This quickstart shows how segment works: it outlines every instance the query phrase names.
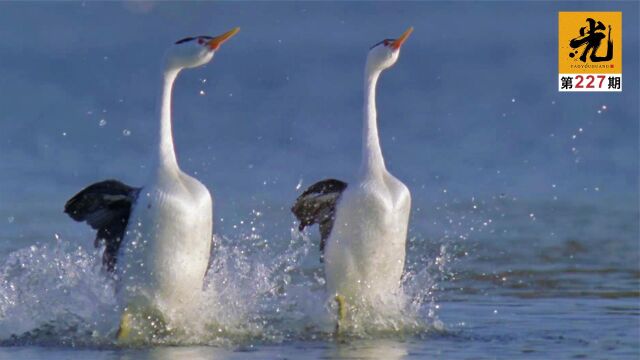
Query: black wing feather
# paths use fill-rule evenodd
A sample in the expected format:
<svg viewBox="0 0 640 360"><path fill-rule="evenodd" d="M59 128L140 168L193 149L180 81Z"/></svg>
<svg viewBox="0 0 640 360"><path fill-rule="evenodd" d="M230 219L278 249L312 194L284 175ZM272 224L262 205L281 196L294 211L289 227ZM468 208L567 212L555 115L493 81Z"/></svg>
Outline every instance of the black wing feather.
<svg viewBox="0 0 640 360"><path fill-rule="evenodd" d="M305 227L318 223L321 236L320 249L323 254L325 243L331 232L335 218L336 205L342 193L346 188L348 184L342 181L334 179L327 179L318 182L312 185L297 198L291 210L300 223L299 228L301 232Z"/></svg>
<svg viewBox="0 0 640 360"><path fill-rule="evenodd" d="M115 180L106 180L89 186L71 198L65 205L64 211L73 219L80 222L86 222L97 231L94 247L98 247L104 242L105 248L103 255L103 264L108 271L112 272L116 264L118 251L126 229L133 204L138 196L141 188L134 188Z"/></svg>

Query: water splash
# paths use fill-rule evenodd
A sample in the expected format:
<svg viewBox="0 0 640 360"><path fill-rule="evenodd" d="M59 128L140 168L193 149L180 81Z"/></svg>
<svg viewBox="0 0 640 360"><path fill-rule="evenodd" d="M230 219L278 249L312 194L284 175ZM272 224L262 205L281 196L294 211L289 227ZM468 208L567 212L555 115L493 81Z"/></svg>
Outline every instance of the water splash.
<svg viewBox="0 0 640 360"><path fill-rule="evenodd" d="M213 251L214 260L207 274L202 298L182 320L184 330L169 337L151 341L166 344L209 344L235 346L255 341L273 343L301 339L333 339L335 304L325 295L323 270L318 258L317 243L292 227L288 243L265 238L256 231L260 216L246 223L253 224L246 233L241 232L235 238L215 237ZM90 251L67 240L57 239L52 243L31 246L11 253L0 266L0 338L4 344L57 344L79 346L113 346L121 311L114 294L114 280L101 269L100 251ZM443 328L436 316L436 298L437 280L446 267L447 248L442 246L439 261L426 255L408 265L401 292L395 300L395 312L378 311L367 314L367 323L348 335L360 338L413 334Z"/></svg>
<svg viewBox="0 0 640 360"><path fill-rule="evenodd" d="M113 284L101 271L99 258L96 253L91 253L80 247L76 247L57 238L55 244L33 245L10 254L0 268L0 338L6 341L74 343L77 335L86 340L92 338L91 342L103 342L105 337L110 333L117 315Z"/></svg>

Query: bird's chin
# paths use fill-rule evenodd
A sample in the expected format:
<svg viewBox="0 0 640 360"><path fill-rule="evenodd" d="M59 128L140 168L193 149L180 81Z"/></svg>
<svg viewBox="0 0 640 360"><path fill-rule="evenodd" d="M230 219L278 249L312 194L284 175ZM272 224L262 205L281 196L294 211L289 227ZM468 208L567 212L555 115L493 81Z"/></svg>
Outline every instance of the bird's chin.
<svg viewBox="0 0 640 360"><path fill-rule="evenodd" d="M194 63L184 67L188 68L193 68L202 66L208 63L212 60L214 53L215 52L211 51L209 52L199 59Z"/></svg>

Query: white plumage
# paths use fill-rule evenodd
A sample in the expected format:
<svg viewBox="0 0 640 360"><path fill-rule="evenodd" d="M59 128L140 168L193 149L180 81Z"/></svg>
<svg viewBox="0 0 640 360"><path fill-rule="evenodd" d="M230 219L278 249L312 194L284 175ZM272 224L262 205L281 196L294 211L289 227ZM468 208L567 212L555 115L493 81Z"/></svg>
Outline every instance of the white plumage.
<svg viewBox="0 0 640 360"><path fill-rule="evenodd" d="M356 180L345 189L337 204L333 228L327 242L324 259L328 294L343 296L348 303L375 307L377 302L382 302L390 295L398 292L404 267L406 240L411 201L409 189L386 169L378 137L376 106L375 102L377 81L382 71L391 66L397 61L400 47L410 33L410 29L397 40L387 40L372 48L368 56L365 71L365 89L362 163Z"/></svg>
<svg viewBox="0 0 640 360"><path fill-rule="evenodd" d="M333 229L327 243L324 257L327 288L329 295L343 295L348 303L375 307L377 303L382 302L389 296L398 292L404 267L407 229L411 203L411 196L406 186L386 171L375 173L366 173L346 189L338 203Z"/></svg>
<svg viewBox="0 0 640 360"><path fill-rule="evenodd" d="M373 46L368 55L365 70L364 113L362 163L353 183L348 184L332 179L322 181L313 185L298 198L292 210L299 220L301 229L310 224L319 223L324 246L325 277L328 295L338 301L338 328L352 310L379 309L399 292L404 268L407 231L412 198L407 187L386 169L379 141L375 100L377 82L381 73L397 61L400 48L412 31L411 27L397 39L387 39ZM334 194L333 201L322 200L329 198L326 194Z"/></svg>
<svg viewBox="0 0 640 360"><path fill-rule="evenodd" d="M65 207L65 211L77 221L86 221L98 231L96 244L103 242L107 245L103 259L108 271L115 271L117 282L117 296L124 309L118 333L119 339L128 341L142 337L155 336L167 331L197 303L198 297L202 294L204 278L209 264L212 238L212 198L207 188L197 180L181 171L177 163L172 134L171 104L173 84L181 70L200 66L209 62L220 45L240 30L236 28L218 37L200 36L182 39L172 46L166 54L162 90L159 103L160 126L158 134L157 149L148 178L141 189L133 188L114 180L110 180L91 185L72 198Z"/></svg>
<svg viewBox="0 0 640 360"><path fill-rule="evenodd" d="M125 306L130 306L132 302L144 302L135 306L155 306L163 313L167 314L179 312L193 303L202 290L204 277L208 266L212 237L212 199L206 187L197 180L182 172L177 168L159 168L153 180L143 188L133 209L118 261L120 265L115 268L119 279L118 295Z"/></svg>
<svg viewBox="0 0 640 360"><path fill-rule="evenodd" d="M138 197L130 218L120 254L121 265L116 268L119 279L119 295L122 303L130 309L145 308L149 306L163 314L165 322L178 318L195 303L202 292L204 278L208 267L212 238L212 198L206 187L197 180L181 171L177 163L172 138L171 104L173 83L182 69L200 66L209 62L220 45L238 32L237 28L215 38L204 37L188 38L175 44L167 53L160 110L160 127L157 156L154 169ZM121 325L121 333L126 325Z"/></svg>

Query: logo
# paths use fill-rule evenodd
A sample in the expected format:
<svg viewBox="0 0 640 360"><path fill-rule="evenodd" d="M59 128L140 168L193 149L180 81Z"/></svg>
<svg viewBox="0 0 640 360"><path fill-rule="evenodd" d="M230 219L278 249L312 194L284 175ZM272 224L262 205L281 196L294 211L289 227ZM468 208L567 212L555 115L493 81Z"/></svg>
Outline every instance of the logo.
<svg viewBox="0 0 640 360"><path fill-rule="evenodd" d="M618 92L622 91L622 12L559 12L558 42L559 54L559 66L558 87L559 91L608 91Z"/></svg>

